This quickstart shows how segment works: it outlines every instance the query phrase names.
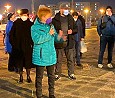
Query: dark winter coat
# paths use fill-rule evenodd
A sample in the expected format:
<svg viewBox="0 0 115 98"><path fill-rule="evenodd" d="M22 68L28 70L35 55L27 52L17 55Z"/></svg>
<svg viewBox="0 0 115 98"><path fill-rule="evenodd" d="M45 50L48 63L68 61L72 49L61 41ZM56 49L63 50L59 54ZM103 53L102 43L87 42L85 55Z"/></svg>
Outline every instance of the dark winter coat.
<svg viewBox="0 0 115 98"><path fill-rule="evenodd" d="M10 32L10 42L12 46L12 52L14 56L15 57L17 62L19 65L20 66L22 66L26 68L30 68L30 67L32 64L32 48L33 44L31 36L31 27L33 23L32 22L31 23L29 19L25 21L24 21L20 18L21 19L17 19L13 24L13 26Z"/></svg>
<svg viewBox="0 0 115 98"><path fill-rule="evenodd" d="M83 16L79 15L78 18L78 20L79 18L82 24L83 37L84 38L86 34L85 33L85 18L84 20Z"/></svg>
<svg viewBox="0 0 115 98"><path fill-rule="evenodd" d="M75 39L74 33L75 35L77 32L77 28L75 24L75 22L72 16L69 14L68 16L67 14L68 22L68 30L72 29L71 30L73 31L72 34L68 34L67 39L68 37L67 43L67 47L65 48L72 49L74 47ZM60 29L61 30L62 30L61 25L60 17L61 18L60 12L56 14L52 21L53 24L57 32L58 34ZM63 48L63 43L55 43L55 47L56 49Z"/></svg>
<svg viewBox="0 0 115 98"><path fill-rule="evenodd" d="M75 40L77 41L81 41L81 38L85 37L84 36L83 31L82 27L83 29L81 21L79 20L81 19L77 19L76 24L78 28L78 32L79 33L75 34Z"/></svg>

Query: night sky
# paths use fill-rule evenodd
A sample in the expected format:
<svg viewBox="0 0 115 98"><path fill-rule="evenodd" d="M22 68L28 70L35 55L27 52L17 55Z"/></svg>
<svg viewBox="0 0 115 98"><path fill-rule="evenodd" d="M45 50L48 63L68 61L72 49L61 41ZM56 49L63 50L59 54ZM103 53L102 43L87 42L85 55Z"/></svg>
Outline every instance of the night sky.
<svg viewBox="0 0 115 98"><path fill-rule="evenodd" d="M31 9L31 0L0 0L0 9L5 7L3 6L6 5L8 3L12 6L10 10L18 9L23 8L27 8ZM96 2L100 2L103 6L110 5L114 8L115 8L115 0L74 0L74 2L79 2L83 1L86 2L84 1L89 2L87 1ZM35 2L35 8L36 6L35 10L40 4L56 4L60 1L69 1L69 2L72 0L34 0Z"/></svg>

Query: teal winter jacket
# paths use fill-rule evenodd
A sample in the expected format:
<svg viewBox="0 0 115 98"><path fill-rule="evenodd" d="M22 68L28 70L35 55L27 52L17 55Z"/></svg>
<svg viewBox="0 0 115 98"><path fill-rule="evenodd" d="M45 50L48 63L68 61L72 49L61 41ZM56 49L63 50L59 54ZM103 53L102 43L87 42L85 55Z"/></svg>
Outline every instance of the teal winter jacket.
<svg viewBox="0 0 115 98"><path fill-rule="evenodd" d="M56 41L61 40L58 42L62 42L63 40L58 38L58 36L56 32L56 29L55 31L54 29L55 33L54 35L50 35L49 32L51 27L50 26L50 25L40 22L38 18L34 21L36 22L34 24L31 28L31 36L34 43L33 50L33 55L32 60L33 64L40 66L50 66L56 64L56 51L54 45L54 41Z"/></svg>

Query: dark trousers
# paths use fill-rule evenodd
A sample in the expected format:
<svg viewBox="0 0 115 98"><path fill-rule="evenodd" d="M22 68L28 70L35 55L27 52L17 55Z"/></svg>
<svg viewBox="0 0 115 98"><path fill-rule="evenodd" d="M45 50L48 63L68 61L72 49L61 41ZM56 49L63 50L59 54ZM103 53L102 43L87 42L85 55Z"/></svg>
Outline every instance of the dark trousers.
<svg viewBox="0 0 115 98"><path fill-rule="evenodd" d="M110 36L101 36L100 39L100 49L98 61L98 64L102 64L103 60L103 56L107 45L108 45L108 63L111 63L112 59L112 53L114 45L114 37Z"/></svg>
<svg viewBox="0 0 115 98"><path fill-rule="evenodd" d="M74 74L74 58L75 48L73 49L56 49L57 55L57 64L55 66L55 74L57 75L61 75L61 69L63 57L64 52L65 53L67 60L68 74L69 75Z"/></svg>
<svg viewBox="0 0 115 98"><path fill-rule="evenodd" d="M42 82L44 69L44 65L43 67L41 66L39 66L35 65L37 66L36 69L36 82L35 80L36 94L37 98L42 96ZM54 87L55 83L54 72L54 65L50 66L48 66L46 67L47 71L48 80L49 90L48 88L49 92L49 95L54 95Z"/></svg>
<svg viewBox="0 0 115 98"><path fill-rule="evenodd" d="M75 52L76 56L75 59L76 57L76 62L77 64L81 64L80 59L81 59L80 54L80 41L76 41L75 49L76 51Z"/></svg>

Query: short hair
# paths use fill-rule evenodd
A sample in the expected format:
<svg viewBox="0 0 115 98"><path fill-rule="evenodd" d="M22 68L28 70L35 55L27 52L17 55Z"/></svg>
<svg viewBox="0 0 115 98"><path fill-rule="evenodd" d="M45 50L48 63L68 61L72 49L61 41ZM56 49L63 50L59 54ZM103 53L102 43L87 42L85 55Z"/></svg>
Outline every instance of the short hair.
<svg viewBox="0 0 115 98"><path fill-rule="evenodd" d="M39 18L40 19L44 16L48 15L49 14L53 15L52 14L52 10L50 8L46 7L42 7L38 9L37 15Z"/></svg>
<svg viewBox="0 0 115 98"><path fill-rule="evenodd" d="M112 7L111 6L107 6L106 9L107 11L107 9L111 9L112 11Z"/></svg>
<svg viewBox="0 0 115 98"><path fill-rule="evenodd" d="M60 4L59 8L62 9L69 9L69 3L64 3Z"/></svg>
<svg viewBox="0 0 115 98"><path fill-rule="evenodd" d="M78 13L77 12L73 12L72 15L73 16L78 16Z"/></svg>
<svg viewBox="0 0 115 98"><path fill-rule="evenodd" d="M20 11L20 15L27 14L29 17L29 10L27 9L21 9Z"/></svg>

